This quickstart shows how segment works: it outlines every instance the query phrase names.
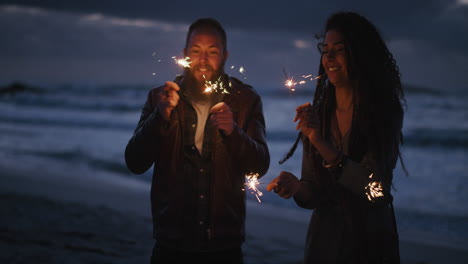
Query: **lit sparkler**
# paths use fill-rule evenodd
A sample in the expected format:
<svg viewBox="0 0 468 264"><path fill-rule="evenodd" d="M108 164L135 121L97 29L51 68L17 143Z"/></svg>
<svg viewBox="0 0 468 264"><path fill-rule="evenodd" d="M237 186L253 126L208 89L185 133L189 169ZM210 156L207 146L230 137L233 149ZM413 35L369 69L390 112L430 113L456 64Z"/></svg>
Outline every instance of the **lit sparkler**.
<svg viewBox="0 0 468 264"><path fill-rule="evenodd" d="M365 188L366 192L366 195L369 201L374 201L372 200L378 197L383 197L384 195L382 191L383 191L383 187L381 183L380 182L372 181L374 182L370 182ZM373 173L368 177L371 179L373 178Z"/></svg>
<svg viewBox="0 0 468 264"><path fill-rule="evenodd" d="M261 203L260 196L263 196L263 194L257 187L260 183L258 180L259 174L257 173L250 173L246 175L247 182L244 184L248 187L247 188L251 190L251 193L255 195L259 203Z"/></svg>
<svg viewBox="0 0 468 264"><path fill-rule="evenodd" d="M295 90L295 88L294 88L297 84L297 82L294 82L293 78L286 80L285 84L290 90L290 91L294 92Z"/></svg>
<svg viewBox="0 0 468 264"><path fill-rule="evenodd" d="M185 68L190 68L191 66L189 65L193 62L190 61L190 57L186 57L182 59L178 59L177 57L173 56L172 58L176 63L177 64Z"/></svg>
<svg viewBox="0 0 468 264"><path fill-rule="evenodd" d="M307 83L309 81L313 81L321 78L321 76L314 76L311 74L307 75L302 75L303 80L297 81L296 81L292 78L287 78L287 80L285 82L285 86L292 92L294 92L296 90L296 86L299 85L303 85Z"/></svg>
<svg viewBox="0 0 468 264"><path fill-rule="evenodd" d="M223 81L221 79L221 75L217 80L213 82L208 80L205 80L205 88L204 93L218 92L218 91L224 94L229 94L229 92L224 85ZM232 86L231 82L229 82L229 86L231 87ZM205 75L202 77L206 79Z"/></svg>
<svg viewBox="0 0 468 264"><path fill-rule="evenodd" d="M205 78L205 86L204 93L219 92L220 92L224 94L229 94L229 92L226 87L226 85L222 80L221 75L216 81L212 81L206 80L205 74L204 76L203 74L203 78ZM191 62L190 57L186 56L185 58L179 58L176 56L172 56L171 59L178 65L184 68L191 68L192 60ZM241 74L245 76L245 68L241 65L238 70ZM232 65L230 68L231 70L235 70L236 66ZM230 80L227 86L232 87L232 84ZM155 57L157 54L157 52L153 52L152 56ZM151 74L156 77L156 75L155 71ZM160 59L158 59L158 63L159 62L163 61Z"/></svg>

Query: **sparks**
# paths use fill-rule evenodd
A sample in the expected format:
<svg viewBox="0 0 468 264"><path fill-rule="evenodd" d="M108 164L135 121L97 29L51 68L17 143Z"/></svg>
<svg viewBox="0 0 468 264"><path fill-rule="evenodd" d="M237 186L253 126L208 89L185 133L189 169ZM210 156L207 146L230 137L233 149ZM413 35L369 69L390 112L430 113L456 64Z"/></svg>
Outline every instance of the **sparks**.
<svg viewBox="0 0 468 264"><path fill-rule="evenodd" d="M259 203L261 203L260 196L263 196L263 194L257 187L260 183L258 180L259 174L257 173L253 173L253 172L246 175L247 183L246 181L245 186L252 191L250 192L255 195Z"/></svg>
<svg viewBox="0 0 468 264"><path fill-rule="evenodd" d="M290 80L286 80L285 84L286 86L291 88L292 87L296 85L298 83L293 82L293 79L288 79Z"/></svg>
<svg viewBox="0 0 468 264"><path fill-rule="evenodd" d="M245 68L241 66L239 69L239 72L242 74L244 74L245 70Z"/></svg>
<svg viewBox="0 0 468 264"><path fill-rule="evenodd" d="M292 78L287 80L286 80L285 84L291 92L294 92L295 91L295 87L297 84L297 82L294 82Z"/></svg>
<svg viewBox="0 0 468 264"><path fill-rule="evenodd" d="M296 81L295 82L293 78L287 78L286 82L285 80L285 85L290 91L294 92L296 89L295 87L298 85L303 85L307 83L309 81L313 81L321 78L321 76L315 76L315 77L311 74L307 75L303 75L301 77L305 80ZM286 72L285 75L287 76Z"/></svg>
<svg viewBox="0 0 468 264"><path fill-rule="evenodd" d="M372 200L378 197L382 197L384 196L382 190L383 192L383 187L381 183L380 182L372 181L374 182L370 182L365 188L366 192L366 195L369 201L374 201ZM373 178L373 173L368 177L371 179Z"/></svg>
<svg viewBox="0 0 468 264"><path fill-rule="evenodd" d="M174 56L172 58L176 63L177 64L185 68L190 68L191 66L189 65L193 62L190 61L190 57L186 57L183 59L179 59Z"/></svg>
<svg viewBox="0 0 468 264"><path fill-rule="evenodd" d="M208 80L205 80L205 86L204 93L218 92L218 91L224 94L229 94L229 92L224 85L223 81L221 79L221 75L217 80L213 82ZM231 87L232 86L231 82L229 82L229 86ZM202 77L206 79L205 75Z"/></svg>

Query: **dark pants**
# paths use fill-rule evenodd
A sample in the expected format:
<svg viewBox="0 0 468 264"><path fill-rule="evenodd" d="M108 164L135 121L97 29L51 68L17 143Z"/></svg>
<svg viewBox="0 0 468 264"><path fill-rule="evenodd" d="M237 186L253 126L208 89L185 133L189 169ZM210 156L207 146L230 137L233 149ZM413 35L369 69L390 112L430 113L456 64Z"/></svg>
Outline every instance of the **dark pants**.
<svg viewBox="0 0 468 264"><path fill-rule="evenodd" d="M226 264L243 264L243 255L241 247L219 251L209 252L189 252L176 250L161 246L156 243L153 249L151 260L151 264L167 264L190 263L217 264L221 263Z"/></svg>

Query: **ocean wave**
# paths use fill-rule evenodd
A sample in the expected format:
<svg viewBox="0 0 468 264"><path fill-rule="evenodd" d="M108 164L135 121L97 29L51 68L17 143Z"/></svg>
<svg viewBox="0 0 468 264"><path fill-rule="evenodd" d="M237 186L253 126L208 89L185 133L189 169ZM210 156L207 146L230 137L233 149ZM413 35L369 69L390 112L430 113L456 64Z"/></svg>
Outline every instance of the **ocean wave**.
<svg viewBox="0 0 468 264"><path fill-rule="evenodd" d="M399 231L412 237L404 237L404 239L415 240L420 240L440 245L447 246L454 248L466 249L468 246L468 224L468 215L451 215L442 213L438 214L423 212L413 209L395 208Z"/></svg>
<svg viewBox="0 0 468 264"><path fill-rule="evenodd" d="M57 161L60 161L86 164L91 167L102 170L123 175L127 175L131 174L124 163L120 160L111 160L99 158L94 157L78 149L74 150L50 150L46 151L36 150L19 150L15 149L1 148L2 152L7 152L16 155L26 155L43 157L50 158Z"/></svg>
<svg viewBox="0 0 468 264"><path fill-rule="evenodd" d="M415 147L436 147L453 149L454 148L459 148L468 149L468 130L460 128L441 129L429 128L420 128L416 129L412 129L404 133L404 146ZM290 141L292 145L298 135L298 131L267 131L267 141Z"/></svg>
<svg viewBox="0 0 468 264"><path fill-rule="evenodd" d="M56 126L74 128L84 128L107 129L128 131L132 131L135 129L136 123L129 124L114 122L104 122L101 120L85 120L63 119L57 119L35 118L34 119L9 117L0 116L0 122L11 124L15 124L45 126ZM8 133L8 131L4 131L1 133Z"/></svg>
<svg viewBox="0 0 468 264"><path fill-rule="evenodd" d="M418 128L407 131L404 137L404 144L406 145L420 147L431 147L454 148L468 148L468 129L458 128L443 129L441 128Z"/></svg>

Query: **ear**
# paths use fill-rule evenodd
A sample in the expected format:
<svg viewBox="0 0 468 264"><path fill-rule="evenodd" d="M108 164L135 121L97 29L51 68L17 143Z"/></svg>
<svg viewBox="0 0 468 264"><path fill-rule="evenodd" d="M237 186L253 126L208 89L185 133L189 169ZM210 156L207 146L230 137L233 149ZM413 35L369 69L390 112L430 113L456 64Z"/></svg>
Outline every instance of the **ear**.
<svg viewBox="0 0 468 264"><path fill-rule="evenodd" d="M229 52L226 50L224 53L224 59L226 62L229 56Z"/></svg>

